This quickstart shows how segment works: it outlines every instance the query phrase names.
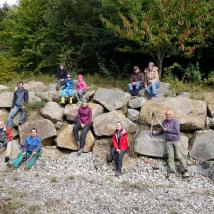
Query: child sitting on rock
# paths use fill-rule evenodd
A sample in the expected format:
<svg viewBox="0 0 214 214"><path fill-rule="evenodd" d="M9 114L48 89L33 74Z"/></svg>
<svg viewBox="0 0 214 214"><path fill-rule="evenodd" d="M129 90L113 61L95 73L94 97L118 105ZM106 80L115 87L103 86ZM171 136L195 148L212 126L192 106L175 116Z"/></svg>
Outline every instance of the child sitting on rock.
<svg viewBox="0 0 214 214"><path fill-rule="evenodd" d="M74 88L74 83L72 79L71 78L70 74L68 74L67 76L67 80L66 78L65 83L63 87L62 86L61 96L61 100L60 104L65 104L65 98L67 94L70 99L70 103L72 103L72 97L73 93L75 86Z"/></svg>
<svg viewBox="0 0 214 214"><path fill-rule="evenodd" d="M75 93L75 95L78 101L78 104L82 103L84 99L84 94L85 94L87 89L87 85L86 82L85 82L82 74L79 74L78 77L78 81Z"/></svg>

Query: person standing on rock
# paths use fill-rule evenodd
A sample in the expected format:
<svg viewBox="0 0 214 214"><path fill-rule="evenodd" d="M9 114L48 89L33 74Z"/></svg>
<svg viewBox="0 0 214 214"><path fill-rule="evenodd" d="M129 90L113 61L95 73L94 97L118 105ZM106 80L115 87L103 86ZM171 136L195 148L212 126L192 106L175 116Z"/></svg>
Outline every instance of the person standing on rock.
<svg viewBox="0 0 214 214"><path fill-rule="evenodd" d="M119 176L121 174L122 166L123 157L126 152L127 152L128 148L128 135L127 131L123 128L122 129L122 124L119 120L116 124L116 130L113 135L112 138L112 140L113 146L111 150L111 154L112 156L116 167L115 176Z"/></svg>
<svg viewBox="0 0 214 214"><path fill-rule="evenodd" d="M133 74L132 72L131 77L130 81L131 81L128 85L129 91L133 99L134 98L139 95L138 94L138 93L141 87L142 89L144 81L144 77L143 75L140 71L139 67L138 66L134 66L133 69Z"/></svg>
<svg viewBox="0 0 214 214"><path fill-rule="evenodd" d="M166 148L168 158L169 174L173 174L176 172L175 163L175 157L177 157L179 161L182 166L183 170L183 177L189 177L189 175L186 162L182 154L180 146L180 126L179 122L175 119L173 118L173 114L174 114L172 110L167 110L165 114L166 118L162 123L163 128L162 129L160 132L154 133L154 135L158 135L164 133L165 136Z"/></svg>
<svg viewBox="0 0 214 214"><path fill-rule="evenodd" d="M61 100L60 104L65 104L65 98L67 94L70 99L70 104L72 104L72 99L73 93L75 89L74 81L71 79L71 75L69 73L67 76L67 80L66 78L65 83L63 87L62 86L61 96Z"/></svg>
<svg viewBox="0 0 214 214"><path fill-rule="evenodd" d="M147 65L149 66L144 70L145 76L144 85L146 94L151 98L159 96L158 95L159 81L158 66L157 68L153 62L151 62Z"/></svg>
<svg viewBox="0 0 214 214"><path fill-rule="evenodd" d="M10 159L11 154L12 140L13 138L12 133L10 128L6 126L2 120L0 120L0 152L2 152L6 147L5 162L6 163L8 163Z"/></svg>
<svg viewBox="0 0 214 214"><path fill-rule="evenodd" d="M78 101L78 104L82 103L84 98L84 94L85 94L87 89L87 85L86 82L85 82L82 74L79 74L78 77L78 81L75 92L75 95Z"/></svg>
<svg viewBox="0 0 214 214"><path fill-rule="evenodd" d="M37 134L37 130L36 128L32 128L31 131L31 135L25 138L25 143L23 148L23 152L20 153L16 159L12 162L12 166L15 168L18 168L25 160L26 162L25 169L31 169L33 165L34 165L36 161L41 155L41 148L42 146L41 139Z"/></svg>
<svg viewBox="0 0 214 214"><path fill-rule="evenodd" d="M26 106L28 102L29 98L29 95L28 90L24 89L24 87L23 82L18 82L17 86L17 90L15 91L13 96L12 107L8 118L7 125L9 128L13 128L13 119L16 115L19 111L20 112L20 116L19 125L23 124L26 120Z"/></svg>
<svg viewBox="0 0 214 214"><path fill-rule="evenodd" d="M78 155L82 155L81 154L86 143L86 136L91 127L92 123L92 112L91 108L90 108L85 100L84 100L79 109L78 110L77 117L76 115L75 122L73 128L73 132L76 144L77 144L78 150ZM79 136L79 130L82 129L80 137Z"/></svg>
<svg viewBox="0 0 214 214"><path fill-rule="evenodd" d="M64 65L62 64L60 64L57 70L57 76L56 74L57 78L57 83L56 90L59 90L62 85L63 85L66 78L67 78L68 72L68 71L64 69Z"/></svg>

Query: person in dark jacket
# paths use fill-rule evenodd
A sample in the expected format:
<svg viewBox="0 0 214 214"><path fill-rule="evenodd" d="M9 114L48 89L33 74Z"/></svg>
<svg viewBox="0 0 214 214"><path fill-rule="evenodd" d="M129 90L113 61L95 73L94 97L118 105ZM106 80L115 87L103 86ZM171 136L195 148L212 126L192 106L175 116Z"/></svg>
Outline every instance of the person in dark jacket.
<svg viewBox="0 0 214 214"><path fill-rule="evenodd" d="M41 148L42 146L41 139L37 134L37 130L36 128L32 128L31 133L31 135L25 138L25 143L23 148L23 152L20 153L16 159L12 162L12 166L15 168L18 168L26 159L26 163L25 168L28 169L32 168L36 161L41 155Z"/></svg>
<svg viewBox="0 0 214 214"><path fill-rule="evenodd" d="M78 155L82 155L81 154L86 143L86 136L91 127L92 123L92 111L90 107L88 105L85 100L84 100L79 109L78 110L77 116L76 116L74 125L73 129L73 133L74 135L75 141L78 147ZM79 139L79 130L82 128L81 134Z"/></svg>
<svg viewBox="0 0 214 214"><path fill-rule="evenodd" d="M2 120L0 120L0 152L2 152L6 147L5 162L6 163L8 163L10 159L12 142L13 138L12 133L10 128L6 126Z"/></svg>
<svg viewBox="0 0 214 214"><path fill-rule="evenodd" d="M168 162L169 170L170 168L169 174L172 174L176 172L175 163L175 162L174 158L177 157L181 164L183 168L183 177L188 177L189 175L186 162L181 152L180 146L180 126L179 122L175 119L173 117L173 111L171 110L167 110L165 114L166 116L166 118L162 123L163 128L162 129L160 132L154 133L154 135L158 135L164 133L165 136L166 148L168 158Z"/></svg>
<svg viewBox="0 0 214 214"><path fill-rule="evenodd" d="M138 94L138 93L141 87L142 89L144 81L144 77L143 75L140 71L140 70L138 66L134 66L133 71L132 75L131 73L131 77L130 81L131 81L128 85L129 91L133 99L134 98L139 95Z"/></svg>
<svg viewBox="0 0 214 214"><path fill-rule="evenodd" d="M63 85L66 78L67 78L68 72L68 71L64 69L64 65L62 64L60 64L57 70L57 83L56 90L59 90L62 85Z"/></svg>
<svg viewBox="0 0 214 214"><path fill-rule="evenodd" d="M111 154L115 163L116 168L115 175L115 176L119 176L121 174L122 166L122 162L124 154L127 152L128 148L128 135L127 131L123 128L122 129L122 124L119 120L116 124L116 130L113 135L112 138L112 140L113 146L111 150Z"/></svg>
<svg viewBox="0 0 214 214"><path fill-rule="evenodd" d="M20 112L20 116L19 125L23 124L26 120L26 104L27 104L29 99L29 95L28 90L24 89L24 87L23 82L18 82L17 86L17 90L15 91L13 96L12 107L8 118L7 125L8 127L13 128L13 119L16 115L19 111Z"/></svg>

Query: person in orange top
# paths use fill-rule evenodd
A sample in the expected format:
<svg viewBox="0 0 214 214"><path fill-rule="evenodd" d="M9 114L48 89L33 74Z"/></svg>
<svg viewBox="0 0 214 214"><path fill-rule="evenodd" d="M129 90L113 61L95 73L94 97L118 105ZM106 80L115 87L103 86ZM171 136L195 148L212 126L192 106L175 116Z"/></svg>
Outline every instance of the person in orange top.
<svg viewBox="0 0 214 214"><path fill-rule="evenodd" d="M113 135L112 138L112 140L113 146L111 150L111 154L115 163L116 169L115 176L119 176L121 174L122 164L123 157L126 152L127 152L128 148L128 135L127 131L123 128L122 129L122 124L119 120L116 124L116 130Z"/></svg>
<svg viewBox="0 0 214 214"><path fill-rule="evenodd" d="M6 148L5 162L9 162L11 151L11 145L13 137L12 138L12 133L10 128L6 126L2 120L0 120L0 151L2 151Z"/></svg>
<svg viewBox="0 0 214 214"><path fill-rule="evenodd" d="M149 66L144 70L145 75L145 79L144 83L145 91L150 98L157 97L158 93L159 84L159 80L158 67L155 66L153 62L151 62L147 65Z"/></svg>

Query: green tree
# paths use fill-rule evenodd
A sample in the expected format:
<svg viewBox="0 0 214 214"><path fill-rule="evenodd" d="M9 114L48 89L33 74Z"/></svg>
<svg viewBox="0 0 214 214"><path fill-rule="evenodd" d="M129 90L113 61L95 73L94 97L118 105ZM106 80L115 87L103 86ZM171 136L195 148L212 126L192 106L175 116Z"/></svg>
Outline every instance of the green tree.
<svg viewBox="0 0 214 214"><path fill-rule="evenodd" d="M206 40L211 34L209 24L213 23L213 17L214 13L213 8L214 4L212 0L132 0L102 0L103 6L107 8L112 8L112 11L117 11L117 20L113 17L102 17L102 19L108 29L112 30L117 36L134 42L136 45L129 46L127 45L123 47L123 51L139 51L151 56L158 65L160 74L161 75L163 65L163 61L166 56L168 57L182 53L187 57L191 57L196 49L200 48L206 45Z"/></svg>

